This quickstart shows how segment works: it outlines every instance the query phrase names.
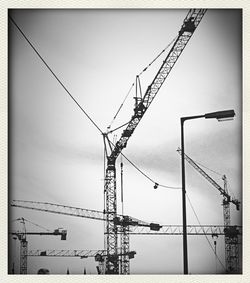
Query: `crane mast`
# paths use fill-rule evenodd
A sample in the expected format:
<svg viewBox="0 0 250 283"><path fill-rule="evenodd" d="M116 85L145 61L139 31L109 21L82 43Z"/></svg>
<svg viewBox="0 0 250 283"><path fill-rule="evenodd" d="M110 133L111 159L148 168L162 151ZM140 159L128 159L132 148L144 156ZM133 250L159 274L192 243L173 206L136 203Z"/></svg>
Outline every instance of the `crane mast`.
<svg viewBox="0 0 250 283"><path fill-rule="evenodd" d="M190 9L180 30L178 36L166 58L163 62L152 82L148 87L143 97L136 100L136 104L134 109L134 113L130 121L125 129L122 133L120 138L114 146L109 156L107 156L107 165L104 187L106 222L106 243L107 249L106 272L108 274L119 274L119 267L117 259L117 228L113 220L116 216L117 211L116 190L116 170L115 165L117 157L126 146L129 139L158 92L187 44L204 15L207 9ZM127 237L124 236L121 244L123 249L126 247ZM121 267L121 268L126 275L126 268ZM127 234L125 229L124 235Z"/></svg>
<svg viewBox="0 0 250 283"><path fill-rule="evenodd" d="M223 201L222 204L223 208L223 212L225 236L225 251L226 273L239 273L239 242L238 235L240 234L236 226L231 226L230 211L230 203L233 203L238 211L240 203L237 199L232 198L228 193L227 184L227 179L225 175L223 175L222 179L224 182L224 189L208 175L199 165L188 156L184 152L184 157L191 166L195 169L207 180L218 190L223 197ZM181 150L179 147L176 151L181 155Z"/></svg>

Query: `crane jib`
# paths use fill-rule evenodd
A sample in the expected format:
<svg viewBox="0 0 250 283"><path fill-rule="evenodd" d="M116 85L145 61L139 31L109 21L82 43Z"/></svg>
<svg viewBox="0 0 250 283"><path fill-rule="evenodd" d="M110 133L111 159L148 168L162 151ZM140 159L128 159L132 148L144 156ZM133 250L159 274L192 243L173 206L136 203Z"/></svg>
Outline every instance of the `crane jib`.
<svg viewBox="0 0 250 283"><path fill-rule="evenodd" d="M185 19L178 36L166 58L163 62L159 70L154 78L152 82L148 87L146 91L144 96L141 101L134 109L134 114L131 119L126 128L123 132L119 140L116 144L109 157L109 163L114 164L121 151L126 147L128 140L132 134L139 123L141 119L150 105L163 84L165 80L181 54L192 35L195 30L200 22L206 10L204 9L199 10L195 9L189 13Z"/></svg>

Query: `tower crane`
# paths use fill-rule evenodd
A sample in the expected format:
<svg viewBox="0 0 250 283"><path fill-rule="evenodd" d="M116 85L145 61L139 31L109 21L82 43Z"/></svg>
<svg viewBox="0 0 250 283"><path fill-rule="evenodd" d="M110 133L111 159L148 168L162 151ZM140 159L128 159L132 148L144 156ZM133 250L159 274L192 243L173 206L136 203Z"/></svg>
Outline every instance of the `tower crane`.
<svg viewBox="0 0 250 283"><path fill-rule="evenodd" d="M225 250L226 272L229 273L239 273L239 239L238 241L239 232L235 226L231 226L230 213L230 203L234 204L239 211L240 206L240 202L236 199L231 197L228 192L227 185L227 179L225 175L223 175L222 179L224 182L224 186L223 188L208 175L197 163L184 153L184 157L191 166L195 169L209 182L218 190L223 197L223 203L222 201L224 221L225 231ZM181 150L179 147L176 151L181 155Z"/></svg>
<svg viewBox="0 0 250 283"><path fill-rule="evenodd" d="M106 272L108 274L119 274L119 268L118 261L113 259L117 257L118 238L117 235L117 226L115 220L117 212L116 189L116 161L119 155L126 146L129 139L160 89L191 37L202 19L207 9L190 9L186 17L185 18L177 37L171 49L151 83L148 87L143 97L137 97L133 115L130 120L125 129L122 133L120 138L112 148L108 138L108 133L104 135L104 140L106 139L109 143L111 152L107 156L107 166L105 176L104 189L106 224L106 229L105 233L107 249ZM125 252L127 248L128 238L128 228L124 227L124 232L121 239L121 247ZM128 266L128 259L126 258L122 267L123 271L126 275Z"/></svg>
<svg viewBox="0 0 250 283"><path fill-rule="evenodd" d="M20 242L20 274L27 274L27 260L28 246L27 235L48 235L61 236L61 240L66 240L67 231L60 228L56 229L52 232L26 232L25 220L23 217L16 220L20 220L21 224L23 224L23 230L25 231L14 231L9 233L9 234L17 236Z"/></svg>
<svg viewBox="0 0 250 283"><path fill-rule="evenodd" d="M154 223L148 223L129 216L117 215L116 221L117 229L117 233L120 235L124 233L123 226L129 227L127 236L132 235L167 235L171 236L174 235L183 235L183 230L182 232L183 226L181 225L161 225ZM18 200L14 200L11 202L11 206L16 207L58 214L79 217L88 218L98 220L106 221L105 214L104 212L96 210L92 210L68 206L62 205L43 202L30 201ZM187 225L187 235L225 235L225 225ZM124 250L121 249L120 253L118 253L118 260L121 256L120 265L126 255L130 260L130 251L126 254L124 254ZM229 226L230 229L236 230L239 235L243 234L242 233L242 226ZM124 270L120 270L122 275L124 271ZM104 262L107 258L107 252L106 255ZM127 274L129 274L129 269L127 270Z"/></svg>

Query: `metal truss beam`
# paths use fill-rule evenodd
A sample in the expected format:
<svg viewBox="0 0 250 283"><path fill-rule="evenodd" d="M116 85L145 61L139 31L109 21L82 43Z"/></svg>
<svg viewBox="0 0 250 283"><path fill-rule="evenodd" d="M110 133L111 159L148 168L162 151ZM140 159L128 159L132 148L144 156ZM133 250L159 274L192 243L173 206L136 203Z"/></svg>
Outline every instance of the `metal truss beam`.
<svg viewBox="0 0 250 283"><path fill-rule="evenodd" d="M152 231L145 227L130 227L129 234L132 235L182 235L183 233L183 229L182 225L163 225L161 229L158 231ZM201 225L187 225L187 234L190 235L225 235L226 233L225 226L223 225L205 225L199 226ZM231 228L236 230L237 231L237 235L242 235L242 226L228 226Z"/></svg>

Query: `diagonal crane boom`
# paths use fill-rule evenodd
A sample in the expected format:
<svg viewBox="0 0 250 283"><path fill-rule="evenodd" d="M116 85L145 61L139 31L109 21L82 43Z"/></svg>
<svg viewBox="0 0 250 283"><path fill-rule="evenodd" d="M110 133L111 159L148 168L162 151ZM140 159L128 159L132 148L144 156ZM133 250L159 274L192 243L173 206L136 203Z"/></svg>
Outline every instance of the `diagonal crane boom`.
<svg viewBox="0 0 250 283"><path fill-rule="evenodd" d="M224 197L225 201L233 203L236 207L237 210L239 210L239 206L240 202L236 199L232 198L228 193L227 189L226 188L222 188L219 184L208 175L197 163L184 153L184 157L192 167L196 169L199 173L219 191L223 197ZM178 147L177 151L180 155L181 153L181 149L179 148ZM222 177L225 179L225 176Z"/></svg>
<svg viewBox="0 0 250 283"><path fill-rule="evenodd" d="M182 52L202 19L207 9L190 9L178 34L178 36L171 49L151 83L148 87L142 99L136 99L136 104L134 109L134 113L126 128L122 133L120 138L113 147L109 156L107 156L107 164L104 188L106 217L106 238L107 252L108 254L106 264L106 274L119 274L119 267L118 262L112 259L116 257L117 251L117 228L114 219L117 213L116 188L116 170L115 165L117 157L126 146L129 139L152 102L177 61ZM126 258L126 266L121 266L121 273L126 275L130 264ZM127 238L125 236L121 243L122 248L126 249ZM124 234L126 236L126 230Z"/></svg>
<svg viewBox="0 0 250 283"><path fill-rule="evenodd" d="M222 179L224 182L224 189L208 175L197 163L184 153L184 157L191 166L195 169L209 182L218 190L223 197L223 211L225 231L225 251L226 271L229 273L239 273L239 241L238 237L239 233L232 227L236 226L231 226L230 211L230 203L233 203L238 211L241 203L237 199L233 198L228 194L227 183L227 179L225 175L223 175ZM181 155L181 150L179 147L176 151Z"/></svg>

